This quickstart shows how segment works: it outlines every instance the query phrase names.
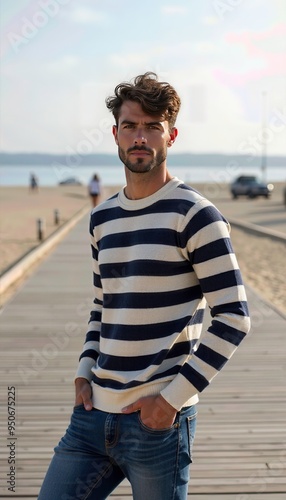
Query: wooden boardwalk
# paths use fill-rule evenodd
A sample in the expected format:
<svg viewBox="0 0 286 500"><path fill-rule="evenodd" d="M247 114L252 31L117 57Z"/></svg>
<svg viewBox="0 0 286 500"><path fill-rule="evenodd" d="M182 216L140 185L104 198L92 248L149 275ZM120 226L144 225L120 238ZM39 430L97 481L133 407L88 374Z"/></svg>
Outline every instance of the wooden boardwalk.
<svg viewBox="0 0 286 500"><path fill-rule="evenodd" d="M34 272L4 309L1 316L1 391L0 426L1 436L0 469L1 473L0 498L36 498L55 445L63 434L68 424L74 397L73 378L83 341L92 298L90 253L87 227L89 222L86 216ZM285 327L286 321L257 297L253 292L248 291L253 323L252 332L223 371L201 397L189 495L194 500L283 500L286 494L286 454ZM14 457L13 442L15 447L16 469L15 492L7 490L10 467L8 460ZM109 497L119 500L131 500L132 496L127 480ZM10 437L8 426L8 393L10 387L10 403L13 399L14 386L16 394L16 415L10 409L10 423L15 424L15 435Z"/></svg>

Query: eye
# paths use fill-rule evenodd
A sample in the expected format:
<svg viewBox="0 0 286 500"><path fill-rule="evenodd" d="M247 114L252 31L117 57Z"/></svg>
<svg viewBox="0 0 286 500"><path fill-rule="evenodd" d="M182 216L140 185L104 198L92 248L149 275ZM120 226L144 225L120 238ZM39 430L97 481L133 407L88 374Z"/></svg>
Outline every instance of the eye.
<svg viewBox="0 0 286 500"><path fill-rule="evenodd" d="M134 124L125 124L121 127L124 129L133 129L134 128Z"/></svg>

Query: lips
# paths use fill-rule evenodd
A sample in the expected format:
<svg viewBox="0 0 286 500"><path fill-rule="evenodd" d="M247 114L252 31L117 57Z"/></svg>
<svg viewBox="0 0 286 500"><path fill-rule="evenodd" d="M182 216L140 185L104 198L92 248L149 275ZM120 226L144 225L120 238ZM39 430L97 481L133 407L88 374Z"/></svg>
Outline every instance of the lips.
<svg viewBox="0 0 286 500"><path fill-rule="evenodd" d="M146 148L144 147L140 147L138 148L132 148L127 152L131 155L140 156L147 156L153 153Z"/></svg>
<svg viewBox="0 0 286 500"><path fill-rule="evenodd" d="M145 151L133 151L129 154L139 156L146 156L150 154L149 152Z"/></svg>

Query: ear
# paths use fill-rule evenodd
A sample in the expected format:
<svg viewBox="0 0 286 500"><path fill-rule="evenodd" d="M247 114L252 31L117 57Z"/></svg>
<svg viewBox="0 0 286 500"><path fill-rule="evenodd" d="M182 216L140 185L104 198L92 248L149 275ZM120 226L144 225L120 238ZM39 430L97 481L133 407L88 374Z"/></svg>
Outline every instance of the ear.
<svg viewBox="0 0 286 500"><path fill-rule="evenodd" d="M178 134L178 129L175 127L173 127L170 132L170 136L169 140L167 144L168 147L171 147L175 141Z"/></svg>
<svg viewBox="0 0 286 500"><path fill-rule="evenodd" d="M113 125L112 129L112 133L114 137L116 143L118 146L118 129L116 125Z"/></svg>

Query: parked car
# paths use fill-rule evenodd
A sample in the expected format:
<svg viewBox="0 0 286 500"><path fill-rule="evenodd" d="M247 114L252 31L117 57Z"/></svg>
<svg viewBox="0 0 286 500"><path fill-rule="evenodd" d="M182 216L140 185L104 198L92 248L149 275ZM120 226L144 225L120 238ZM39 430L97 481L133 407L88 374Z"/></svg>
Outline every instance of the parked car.
<svg viewBox="0 0 286 500"><path fill-rule="evenodd" d="M59 185L75 185L79 186L82 185L82 182L78 179L75 177L71 177L59 182Z"/></svg>
<svg viewBox="0 0 286 500"><path fill-rule="evenodd" d="M235 200L239 196L247 196L250 198L255 198L259 196L262 196L266 198L269 198L272 191L274 187L272 184L267 184L260 181L256 176L252 176L242 175L237 178L231 183L230 190L233 197Z"/></svg>

